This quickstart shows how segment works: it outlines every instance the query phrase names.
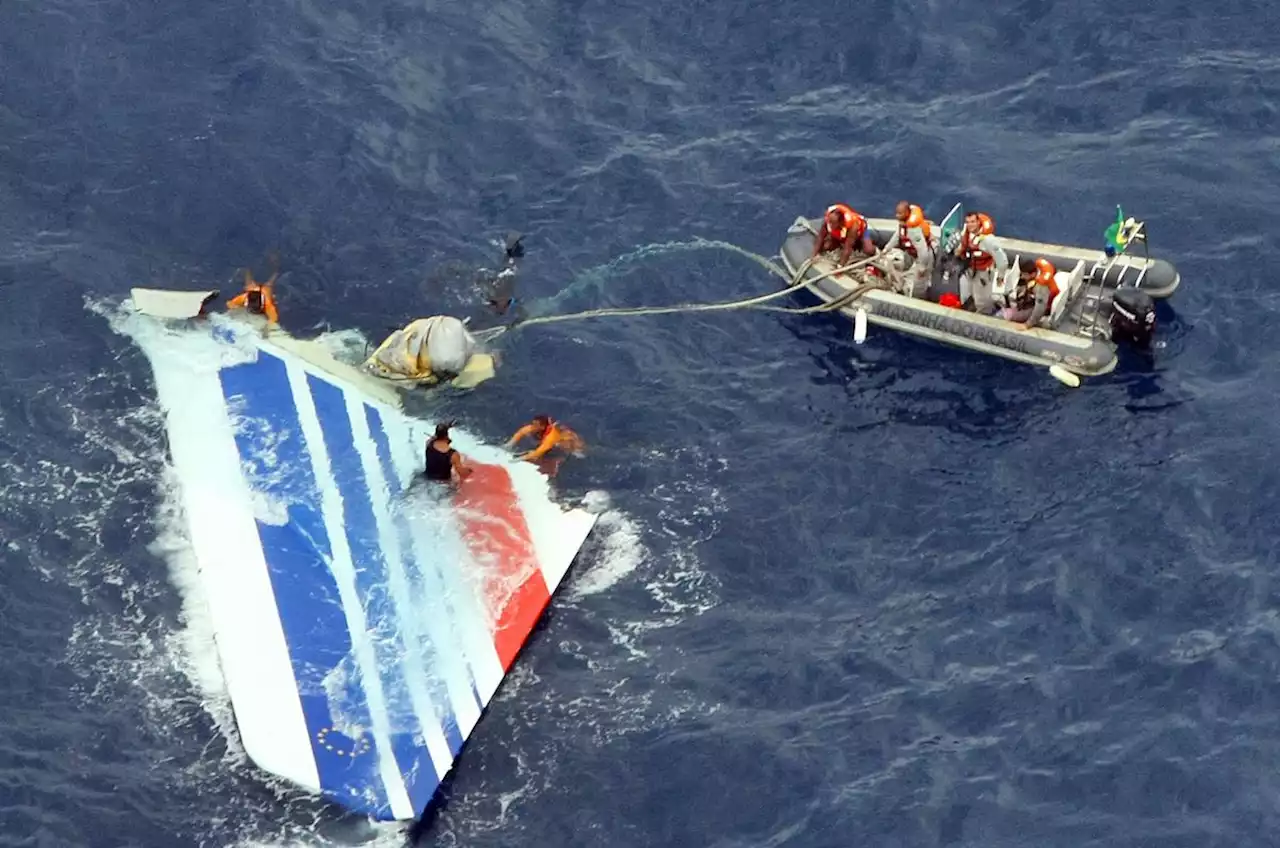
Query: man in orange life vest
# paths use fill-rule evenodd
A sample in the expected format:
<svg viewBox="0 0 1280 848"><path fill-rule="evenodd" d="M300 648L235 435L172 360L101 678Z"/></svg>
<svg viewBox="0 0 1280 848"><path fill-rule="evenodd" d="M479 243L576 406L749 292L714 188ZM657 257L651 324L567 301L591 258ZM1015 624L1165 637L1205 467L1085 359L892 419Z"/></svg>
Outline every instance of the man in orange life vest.
<svg viewBox="0 0 1280 848"><path fill-rule="evenodd" d="M967 268L961 279L961 302L967 302L971 296L977 313L986 315L992 312L991 288L995 274L1003 275L1008 266L1007 256L995 235L994 221L985 213L969 212L965 216L965 225L961 240L954 253L966 263Z"/></svg>
<svg viewBox="0 0 1280 848"><path fill-rule="evenodd" d="M227 309L245 308L248 312L265 316L271 325L278 324L278 314L273 295L273 286L279 274L278 270L274 271L269 279L264 283L259 283L254 279L250 270L245 268L244 272L245 282L243 291L227 303Z"/></svg>
<svg viewBox="0 0 1280 848"><path fill-rule="evenodd" d="M1044 257L1036 258L1034 270L1021 272L1022 279L1029 285L1020 306L1024 308L1017 313L1008 309L1004 310L1004 317L1015 322L1018 330L1027 330L1037 325L1043 317L1050 312L1054 299L1059 295L1059 288L1055 279L1056 267Z"/></svg>
<svg viewBox="0 0 1280 848"><path fill-rule="evenodd" d="M840 263L841 267L848 264L856 242L867 256L875 256L876 250L868 234L867 222L861 215L845 204L834 204L826 210L823 223L817 234L812 257L816 258L820 253L841 248Z"/></svg>
<svg viewBox="0 0 1280 848"><path fill-rule="evenodd" d="M885 252L897 247L913 259L907 269L910 273L907 295L913 297L922 297L929 287L934 259L935 244L932 238L931 225L925 218L922 208L903 199L897 205L895 214L899 224L898 229L885 245Z"/></svg>
<svg viewBox="0 0 1280 848"><path fill-rule="evenodd" d="M570 453L581 451L584 446L583 440L573 431L546 415L538 415L528 424L516 431L506 444L507 448L513 447L526 437L532 436L539 441L537 447L521 455L522 460L535 461L541 458L554 448L559 447Z"/></svg>

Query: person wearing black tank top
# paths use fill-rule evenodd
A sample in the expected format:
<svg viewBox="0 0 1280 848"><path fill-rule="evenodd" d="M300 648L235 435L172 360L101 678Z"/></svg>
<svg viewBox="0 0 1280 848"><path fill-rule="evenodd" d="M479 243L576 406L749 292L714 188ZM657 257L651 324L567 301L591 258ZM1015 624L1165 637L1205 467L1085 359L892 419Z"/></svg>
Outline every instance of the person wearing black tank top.
<svg viewBox="0 0 1280 848"><path fill-rule="evenodd" d="M424 476L429 480L444 482L451 482L453 471L457 471L460 480L472 474L472 470L465 462L461 454L451 447L449 432L452 422L437 424L434 436L427 444L425 451L425 461Z"/></svg>

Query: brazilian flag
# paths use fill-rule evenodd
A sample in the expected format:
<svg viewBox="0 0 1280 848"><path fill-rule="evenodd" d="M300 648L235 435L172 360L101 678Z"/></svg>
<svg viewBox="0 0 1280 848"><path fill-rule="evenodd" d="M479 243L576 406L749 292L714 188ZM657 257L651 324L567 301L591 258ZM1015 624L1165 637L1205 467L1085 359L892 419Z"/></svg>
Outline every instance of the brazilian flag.
<svg viewBox="0 0 1280 848"><path fill-rule="evenodd" d="M1143 224L1131 217L1126 218L1120 206L1116 205L1117 212L1116 221L1104 232L1104 251L1109 256L1114 256L1118 253L1123 253L1134 244L1146 242L1146 235L1143 229Z"/></svg>
<svg viewBox="0 0 1280 848"><path fill-rule="evenodd" d="M1123 253L1126 245L1125 218L1121 207L1117 205L1117 213L1115 222L1108 227L1104 234L1104 249L1107 255L1111 256L1117 253Z"/></svg>

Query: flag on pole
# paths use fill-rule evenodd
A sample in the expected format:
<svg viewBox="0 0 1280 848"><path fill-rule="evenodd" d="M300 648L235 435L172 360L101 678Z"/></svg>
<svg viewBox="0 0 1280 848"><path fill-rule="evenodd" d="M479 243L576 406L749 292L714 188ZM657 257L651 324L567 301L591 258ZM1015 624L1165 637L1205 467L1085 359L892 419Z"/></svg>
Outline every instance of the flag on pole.
<svg viewBox="0 0 1280 848"><path fill-rule="evenodd" d="M1104 249L1108 256L1114 255L1118 252L1123 252L1126 243L1125 220L1121 207L1117 205L1116 221L1108 227L1104 234Z"/></svg>

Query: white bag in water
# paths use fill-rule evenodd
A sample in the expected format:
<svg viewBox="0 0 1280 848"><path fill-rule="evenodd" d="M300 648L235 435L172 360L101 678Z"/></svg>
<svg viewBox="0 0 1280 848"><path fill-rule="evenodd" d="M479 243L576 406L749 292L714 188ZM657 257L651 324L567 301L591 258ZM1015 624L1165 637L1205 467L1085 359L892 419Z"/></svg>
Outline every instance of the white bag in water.
<svg viewBox="0 0 1280 848"><path fill-rule="evenodd" d="M474 350L475 342L460 320L449 316L437 315L422 319L418 319L391 334L365 362L366 369L382 376L420 380L450 376L463 371Z"/></svg>
<svg viewBox="0 0 1280 848"><path fill-rule="evenodd" d="M462 372L474 351L475 343L462 321L451 316L438 316L427 319L430 325L427 330L427 350L433 372L438 375L453 375Z"/></svg>

